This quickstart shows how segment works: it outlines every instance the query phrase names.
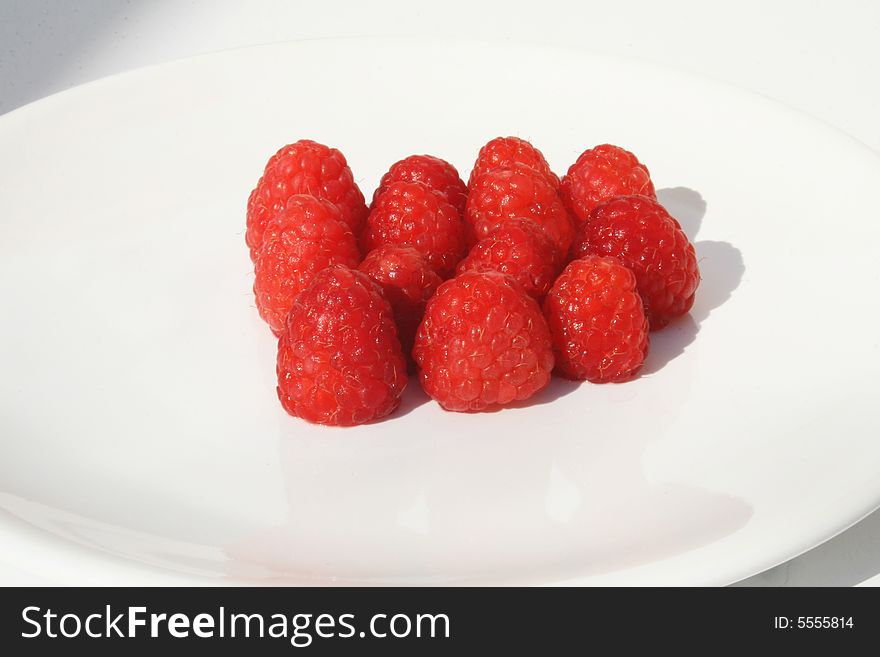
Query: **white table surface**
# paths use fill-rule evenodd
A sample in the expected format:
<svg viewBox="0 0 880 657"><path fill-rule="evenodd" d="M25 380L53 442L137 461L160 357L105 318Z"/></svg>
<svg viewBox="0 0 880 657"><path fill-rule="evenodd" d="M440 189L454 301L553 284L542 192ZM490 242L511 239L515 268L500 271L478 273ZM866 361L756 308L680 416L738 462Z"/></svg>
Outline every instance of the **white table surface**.
<svg viewBox="0 0 880 657"><path fill-rule="evenodd" d="M880 153L880 3L875 0L840 0L834 3L750 0L722 4L695 0L603 0L549 0L523 2L516 0L445 0L441 4L405 1L223 0L0 0L0 114L46 95L114 73L190 55L248 45L318 37L374 35L445 35L551 44L655 61L753 90L805 112L847 133ZM880 510L837 537L793 560L741 582L746 585L880 585ZM0 564L0 585L52 584L54 578L17 565Z"/></svg>

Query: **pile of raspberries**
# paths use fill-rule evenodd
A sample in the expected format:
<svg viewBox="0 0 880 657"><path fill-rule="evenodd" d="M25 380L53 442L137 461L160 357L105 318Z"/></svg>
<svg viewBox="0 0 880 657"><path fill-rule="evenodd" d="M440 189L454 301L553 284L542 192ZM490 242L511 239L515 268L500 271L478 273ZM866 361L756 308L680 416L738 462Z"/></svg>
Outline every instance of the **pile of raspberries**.
<svg viewBox="0 0 880 657"><path fill-rule="evenodd" d="M413 155L393 164L382 177L369 208L341 151L305 139L283 147L269 161L248 202L246 240L255 269L254 294L260 315L278 338L277 394L286 412L314 423L347 426L374 421L395 411L412 371L428 395L449 411L481 411L528 399L548 384L552 372L569 379L599 383L624 381L636 376L646 357L650 333L690 310L700 278L694 248L676 220L658 203L648 169L629 151L608 144L584 151L560 181L539 150L523 139L499 136L482 147L466 185L450 163L429 155Z"/></svg>

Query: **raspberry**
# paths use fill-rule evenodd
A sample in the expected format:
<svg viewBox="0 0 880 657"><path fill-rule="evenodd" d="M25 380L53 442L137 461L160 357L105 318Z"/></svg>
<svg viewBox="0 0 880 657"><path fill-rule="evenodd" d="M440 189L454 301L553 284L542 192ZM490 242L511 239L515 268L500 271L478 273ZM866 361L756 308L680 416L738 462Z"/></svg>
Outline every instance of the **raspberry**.
<svg viewBox="0 0 880 657"><path fill-rule="evenodd" d="M578 258L590 254L615 257L634 272L639 293L644 303L651 330L662 328L672 319L688 312L692 306L700 277L694 248L676 220L655 200L641 196L616 197L599 205L590 214L587 222L583 223L572 246L572 258Z"/></svg>
<svg viewBox="0 0 880 657"><path fill-rule="evenodd" d="M570 263L555 282L544 303L544 311L552 336L557 370L565 377L576 380L587 380L597 383L621 381L631 378L640 368L645 358L648 346L648 323L645 317L642 300L636 290L636 282L634 274L613 257L586 256Z"/></svg>
<svg viewBox="0 0 880 657"><path fill-rule="evenodd" d="M441 195L463 215L468 191L454 166L444 160L428 155L412 155L393 164L387 173L383 175L373 197L373 207L380 195L394 182L420 182Z"/></svg>
<svg viewBox="0 0 880 657"><path fill-rule="evenodd" d="M453 274L457 262L465 255L466 247L463 223L458 212L441 196L434 193L421 182L394 182L376 199L373 209L368 217L362 240L363 250L368 251L387 244L394 244L413 247L425 257L432 268L445 278Z"/></svg>
<svg viewBox="0 0 880 657"><path fill-rule="evenodd" d="M617 146L604 144L584 151L570 168L562 180L560 188L560 195L566 207L579 223L585 221L593 208L602 201L618 196L637 194L657 198L648 169L638 161L635 155Z"/></svg>
<svg viewBox="0 0 880 657"><path fill-rule="evenodd" d="M539 307L512 278L498 272L472 272L464 273L442 284L427 305L425 316L417 332L413 355L419 368L423 389L448 411L475 411L526 399L548 384L554 362L549 331Z"/></svg>
<svg viewBox="0 0 880 657"><path fill-rule="evenodd" d="M483 173L500 169L508 169L529 168L534 170L540 175L544 177L555 190L559 188L560 183L559 179L551 170L542 153L529 142L516 137L497 137L483 146L480 150L469 179L469 187Z"/></svg>
<svg viewBox="0 0 880 657"><path fill-rule="evenodd" d="M542 227L561 255L567 254L574 232L573 225L555 190L541 177L526 169L500 169L482 174L472 182L468 198L465 218L478 239L482 239L502 221L514 218L530 219Z"/></svg>
<svg viewBox="0 0 880 657"><path fill-rule="evenodd" d="M407 382L406 366L398 339L390 307L378 288L367 275L342 265L334 265L318 273L292 306L286 321L286 329L279 339L277 360L278 396L287 413L314 423L345 426L360 424L386 416L397 407Z"/></svg>
<svg viewBox="0 0 880 657"><path fill-rule="evenodd" d="M472 247L468 255L458 265L457 272L494 270L508 275L515 279L529 295L539 299L546 295L559 271L561 263L556 249L541 227L527 219L509 219L500 223L484 238Z"/></svg>
<svg viewBox="0 0 880 657"><path fill-rule="evenodd" d="M356 267L360 258L356 240L337 207L326 201L307 195L291 196L286 207L267 224L261 249L256 254L254 292L259 313L277 336L282 331L286 316L297 296L311 281L317 273L329 265L338 263Z"/></svg>
<svg viewBox="0 0 880 657"><path fill-rule="evenodd" d="M359 232L367 213L363 195L353 179L351 170L341 152L310 140L301 140L283 147L270 158L260 179L248 200L246 241L253 261L262 243L263 232L267 223L283 209L290 196L298 194L312 194L336 205L356 236Z"/></svg>
<svg viewBox="0 0 880 657"><path fill-rule="evenodd" d="M411 354L416 331L423 317L426 303L443 281L419 252L410 247L394 245L385 245L370 252L359 266L359 270L365 273L380 286L393 311L402 347L405 355Z"/></svg>

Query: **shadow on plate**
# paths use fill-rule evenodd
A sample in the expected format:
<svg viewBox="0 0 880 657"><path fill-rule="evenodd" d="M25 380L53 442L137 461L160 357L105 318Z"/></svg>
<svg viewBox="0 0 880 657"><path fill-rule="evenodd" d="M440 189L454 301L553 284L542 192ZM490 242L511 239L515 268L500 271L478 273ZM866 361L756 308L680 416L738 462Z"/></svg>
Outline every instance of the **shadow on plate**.
<svg viewBox="0 0 880 657"><path fill-rule="evenodd" d="M673 216L678 220L682 228L691 241L694 241L699 230L706 212L707 204L699 192L688 187L675 187L673 188L664 188L657 190L657 199L667 210Z"/></svg>
<svg viewBox="0 0 880 657"><path fill-rule="evenodd" d="M781 586L822 586L837 587L858 585L880 574L880 510L877 510L857 524L835 537L792 560L737 583L736 586L776 587Z"/></svg>
<svg viewBox="0 0 880 657"><path fill-rule="evenodd" d="M399 407L386 419L391 420L405 416L414 411L421 406L431 401L431 398L424 391L419 382L417 373L410 373L406 389L405 388Z"/></svg>
<svg viewBox="0 0 880 657"><path fill-rule="evenodd" d="M551 403L575 391L582 383L571 381L554 376L546 387L528 399L520 402L516 402L500 407L489 408L478 412L482 414L499 412L506 409L531 407ZM399 406L390 416L379 421L391 421L405 416L432 400L424 391L419 383L417 374L410 374L410 379Z"/></svg>
<svg viewBox="0 0 880 657"><path fill-rule="evenodd" d="M723 241L694 241L703 221L708 204L697 191L683 187L659 189L657 193L658 199L680 223L684 231L694 244L701 273L701 282L696 294L694 306L689 314L677 319L661 330L651 334L651 344L642 373L646 375L656 373L672 360L681 355L694 340L702 324L713 311L729 300L743 278L745 267L741 251L731 244Z"/></svg>
<svg viewBox="0 0 880 657"><path fill-rule="evenodd" d="M580 387L584 383L577 381L572 381L553 375L548 385L527 399L510 403L503 406L499 406L483 410L477 412L482 414L489 413L495 413L509 409L524 408L538 406L552 403L559 399L572 393Z"/></svg>

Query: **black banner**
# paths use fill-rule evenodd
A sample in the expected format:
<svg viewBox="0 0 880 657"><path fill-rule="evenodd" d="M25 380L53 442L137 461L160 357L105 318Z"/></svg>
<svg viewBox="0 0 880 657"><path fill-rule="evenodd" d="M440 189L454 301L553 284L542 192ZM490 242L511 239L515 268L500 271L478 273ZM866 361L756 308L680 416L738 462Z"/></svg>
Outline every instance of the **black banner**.
<svg viewBox="0 0 880 657"><path fill-rule="evenodd" d="M679 652L686 647L705 654L728 648L823 646L840 649L880 639L877 589L756 589L396 588L188 588L184 589L56 588L6 588L0 594L0 644L5 654L59 654L66 649L87 650L89 655L146 653L177 654L362 654L441 655L476 649L511 650L518 654L604 653L609 645L615 654L650 645Z"/></svg>

